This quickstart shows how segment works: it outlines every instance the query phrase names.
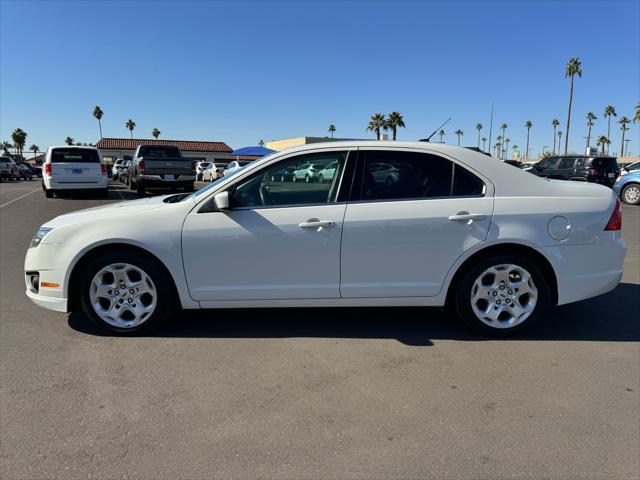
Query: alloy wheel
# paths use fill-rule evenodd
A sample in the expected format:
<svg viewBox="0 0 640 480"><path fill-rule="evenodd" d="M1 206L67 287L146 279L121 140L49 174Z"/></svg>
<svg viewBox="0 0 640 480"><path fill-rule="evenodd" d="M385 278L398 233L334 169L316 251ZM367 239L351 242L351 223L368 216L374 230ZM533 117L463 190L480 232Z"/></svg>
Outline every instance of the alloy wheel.
<svg viewBox="0 0 640 480"><path fill-rule="evenodd" d="M499 264L487 269L477 277L471 289L470 300L472 309L477 318L485 324L493 328L503 329L515 327L529 318L535 309L538 297L538 291L529 272L520 266L512 264Z"/></svg>
<svg viewBox="0 0 640 480"><path fill-rule="evenodd" d="M91 304L96 314L109 325L120 328L132 328L143 324L154 312L158 298L156 287L150 277L139 267L125 263L109 264L99 270L94 276L90 286L89 295Z"/></svg>
<svg viewBox="0 0 640 480"><path fill-rule="evenodd" d="M629 204L633 204L637 203L640 199L640 186L632 185L627 187L624 191L624 201Z"/></svg>

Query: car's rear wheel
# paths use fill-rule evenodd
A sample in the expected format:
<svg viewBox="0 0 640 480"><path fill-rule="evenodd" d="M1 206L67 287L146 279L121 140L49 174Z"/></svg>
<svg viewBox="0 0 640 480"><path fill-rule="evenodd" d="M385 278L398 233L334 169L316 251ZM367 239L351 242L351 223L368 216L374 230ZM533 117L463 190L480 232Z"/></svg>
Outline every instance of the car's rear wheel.
<svg viewBox="0 0 640 480"><path fill-rule="evenodd" d="M536 321L550 304L550 294L548 285L542 272L532 261L523 256L507 254L497 254L482 258L464 271L457 282L452 298L454 309L461 320L469 327L484 334L497 337L509 336L527 327Z"/></svg>
<svg viewBox="0 0 640 480"><path fill-rule="evenodd" d="M46 199L47 198L53 198L54 196L54 191L45 187L44 190Z"/></svg>
<svg viewBox="0 0 640 480"><path fill-rule="evenodd" d="M136 182L135 189L136 191L139 196L144 196L145 194L145 188L143 183L139 180Z"/></svg>
<svg viewBox="0 0 640 480"><path fill-rule="evenodd" d="M161 267L155 262L143 256L128 252L114 253L99 256L89 263L81 280L81 306L84 313L101 329L123 335L129 335L151 331L168 319L172 311L173 295L169 279Z"/></svg>
<svg viewBox="0 0 640 480"><path fill-rule="evenodd" d="M640 204L640 184L631 183L627 185L622 189L621 193L621 197L625 204L636 205Z"/></svg>

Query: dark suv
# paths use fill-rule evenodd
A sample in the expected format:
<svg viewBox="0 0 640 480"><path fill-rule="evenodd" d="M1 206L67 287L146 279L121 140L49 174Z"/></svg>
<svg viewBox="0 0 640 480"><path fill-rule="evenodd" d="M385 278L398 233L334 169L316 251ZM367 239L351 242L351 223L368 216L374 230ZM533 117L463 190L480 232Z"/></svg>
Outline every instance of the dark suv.
<svg viewBox="0 0 640 480"><path fill-rule="evenodd" d="M554 156L545 158L533 166L529 172L542 177L553 179L585 181L602 184L611 187L614 183L620 172L620 170L615 157L610 157L602 156L598 157L578 156L569 156Z"/></svg>

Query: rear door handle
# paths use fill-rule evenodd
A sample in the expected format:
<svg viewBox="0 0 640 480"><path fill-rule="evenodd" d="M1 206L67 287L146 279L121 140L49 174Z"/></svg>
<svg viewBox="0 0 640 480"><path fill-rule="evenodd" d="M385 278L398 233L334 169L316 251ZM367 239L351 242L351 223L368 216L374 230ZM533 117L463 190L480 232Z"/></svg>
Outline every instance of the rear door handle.
<svg viewBox="0 0 640 480"><path fill-rule="evenodd" d="M449 220L454 221L463 221L471 223L476 220L482 220L486 218L486 215L482 214L473 214L465 211L461 211L454 215L448 216Z"/></svg>
<svg viewBox="0 0 640 480"><path fill-rule="evenodd" d="M316 219L310 219L305 222L300 223L299 226L301 228L311 228L319 230L323 228L334 227L336 222L327 220L323 221Z"/></svg>

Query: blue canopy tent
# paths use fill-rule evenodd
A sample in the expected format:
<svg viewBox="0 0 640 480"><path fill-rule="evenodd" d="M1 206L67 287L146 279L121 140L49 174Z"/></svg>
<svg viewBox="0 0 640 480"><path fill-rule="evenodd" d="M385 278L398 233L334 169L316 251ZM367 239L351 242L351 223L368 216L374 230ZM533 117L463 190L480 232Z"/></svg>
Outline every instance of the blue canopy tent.
<svg viewBox="0 0 640 480"><path fill-rule="evenodd" d="M269 154L273 153L276 151L260 146L252 146L248 147L244 147L233 151L232 154L238 157L241 156L245 156L262 157Z"/></svg>

